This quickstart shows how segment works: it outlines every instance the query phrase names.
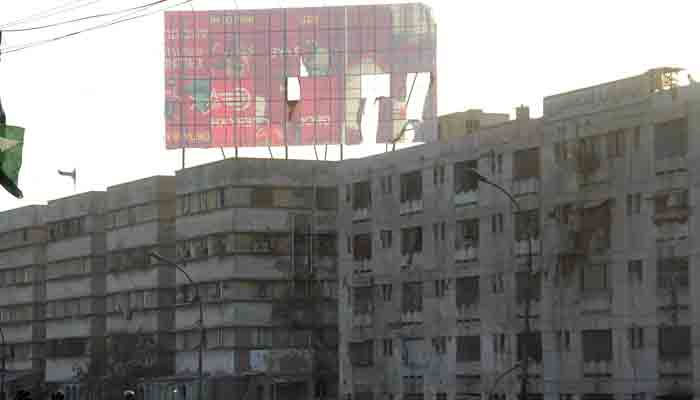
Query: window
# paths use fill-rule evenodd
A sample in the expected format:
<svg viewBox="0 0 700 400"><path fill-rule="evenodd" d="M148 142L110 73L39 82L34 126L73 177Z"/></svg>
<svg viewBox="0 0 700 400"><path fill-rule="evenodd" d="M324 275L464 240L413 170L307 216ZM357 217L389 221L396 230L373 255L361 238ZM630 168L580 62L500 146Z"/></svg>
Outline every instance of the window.
<svg viewBox="0 0 700 400"><path fill-rule="evenodd" d="M382 340L383 344L383 355L386 356L393 356L393 340L389 338L390 339L384 339Z"/></svg>
<svg viewBox="0 0 700 400"><path fill-rule="evenodd" d="M594 264L585 266L581 271L582 275L582 291L588 291L603 290L608 289L608 273L606 264Z"/></svg>
<svg viewBox="0 0 700 400"><path fill-rule="evenodd" d="M498 154L497 157L497 173L502 173L503 171L503 154Z"/></svg>
<svg viewBox="0 0 700 400"><path fill-rule="evenodd" d="M456 303L458 310L465 308L469 308L479 303L479 276L473 276L469 277L458 278L456 281Z"/></svg>
<svg viewBox="0 0 700 400"><path fill-rule="evenodd" d="M516 213L515 220L515 239L519 241L526 240L529 238L534 239L539 236L539 210L535 209Z"/></svg>
<svg viewBox="0 0 700 400"><path fill-rule="evenodd" d="M401 230L401 249L402 255L404 255L422 252L422 227L413 227L411 228L405 228Z"/></svg>
<svg viewBox="0 0 700 400"><path fill-rule="evenodd" d="M630 283L641 283L643 279L643 264L642 260L632 260L628 262L628 277Z"/></svg>
<svg viewBox="0 0 700 400"><path fill-rule="evenodd" d="M634 128L633 135L633 145L635 150L639 150L639 149L641 145L641 126L637 126Z"/></svg>
<svg viewBox="0 0 700 400"><path fill-rule="evenodd" d="M447 400L447 393L445 392L437 392L435 396L435 400Z"/></svg>
<svg viewBox="0 0 700 400"><path fill-rule="evenodd" d="M533 149L521 150L514 152L513 157L513 179L516 180L524 179L539 178L540 174L539 148L531 148Z"/></svg>
<svg viewBox="0 0 700 400"><path fill-rule="evenodd" d="M659 357L664 360L670 360L688 358L691 354L691 331L689 326L666 326L664 327L659 327Z"/></svg>
<svg viewBox="0 0 700 400"><path fill-rule="evenodd" d="M493 214L491 217L491 221L492 233L502 233L503 231L503 214L501 213L496 213L498 214Z"/></svg>
<svg viewBox="0 0 700 400"><path fill-rule="evenodd" d="M354 305L353 309L354 315L366 315L372 313L373 305L373 286L366 286L364 287L357 287L353 288L354 301Z"/></svg>
<svg viewBox="0 0 700 400"><path fill-rule="evenodd" d="M434 242L436 243L440 241L444 241L445 239L445 222L441 222L437 223L433 223L433 230Z"/></svg>
<svg viewBox="0 0 700 400"><path fill-rule="evenodd" d="M463 161L454 164L454 188L456 194L469 192L477 190L478 186L478 176L473 172L479 168L476 160L471 160L469 161Z"/></svg>
<svg viewBox="0 0 700 400"><path fill-rule="evenodd" d="M371 186L370 181L365 181L361 182L353 183L353 210L365 209L369 209L371 206Z"/></svg>
<svg viewBox="0 0 700 400"><path fill-rule="evenodd" d="M655 203L655 214L659 215L676 210L683 210L688 208L688 190L678 190L670 192L658 193L654 197Z"/></svg>
<svg viewBox="0 0 700 400"><path fill-rule="evenodd" d="M456 362L479 362L481 359L481 338L477 335L472 336L457 336L457 347Z"/></svg>
<svg viewBox="0 0 700 400"><path fill-rule="evenodd" d="M79 236L85 234L85 217L78 217L49 224L49 241L56 241Z"/></svg>
<svg viewBox="0 0 700 400"><path fill-rule="evenodd" d="M654 125L654 138L655 156L656 160L660 160L675 157L682 157L686 156L688 148L688 119L682 118L660 123Z"/></svg>
<svg viewBox="0 0 700 400"><path fill-rule="evenodd" d="M440 298L444 297L448 289L448 280L444 279L440 279L442 280L435 280L434 282L435 294L436 297Z"/></svg>
<svg viewBox="0 0 700 400"><path fill-rule="evenodd" d="M402 310L404 313L421 312L423 309L423 303L422 282L408 282L403 284L402 303Z"/></svg>
<svg viewBox="0 0 700 400"><path fill-rule="evenodd" d="M566 352L570 351L570 347L571 343L570 338L570 331L566 330L561 330L557 332L557 347L560 352Z"/></svg>
<svg viewBox="0 0 700 400"><path fill-rule="evenodd" d="M401 202L406 202L417 201L422 199L422 175L420 170L408 173L402 174L400 178L401 192Z"/></svg>
<svg viewBox="0 0 700 400"><path fill-rule="evenodd" d="M689 282L688 257L672 257L668 258L660 259L657 264L657 284L659 289L688 288L689 286Z"/></svg>
<svg viewBox="0 0 700 400"><path fill-rule="evenodd" d="M392 285L390 284L382 284L381 287L382 297L383 301L388 302L392 301Z"/></svg>
<svg viewBox="0 0 700 400"><path fill-rule="evenodd" d="M494 273L491 278L492 284L492 290L494 294L504 293L504 274L501 272L497 272L499 273Z"/></svg>
<svg viewBox="0 0 700 400"><path fill-rule="evenodd" d="M445 166L443 165L438 165L433 168L433 184L436 186L444 184L445 178Z"/></svg>
<svg viewBox="0 0 700 400"><path fill-rule="evenodd" d="M373 363L373 343L370 339L369 341L349 343L349 352L350 360L353 366L371 366Z"/></svg>
<svg viewBox="0 0 700 400"><path fill-rule="evenodd" d="M636 215L641 213L641 200L642 198L641 193L636 193L632 194L627 194L627 215Z"/></svg>
<svg viewBox="0 0 700 400"><path fill-rule="evenodd" d="M447 338L443 336L439 337L436 337L432 339L433 348L435 353L438 354L445 354L446 352L446 348Z"/></svg>
<svg viewBox="0 0 700 400"><path fill-rule="evenodd" d="M582 340L583 356L584 362L591 362L612 361L612 337L611 330L586 330L582 331Z"/></svg>
<svg viewBox="0 0 700 400"><path fill-rule="evenodd" d="M352 198L352 193L351 186L350 184L346 184L345 187L345 199L346 203L350 203Z"/></svg>
<svg viewBox="0 0 700 400"><path fill-rule="evenodd" d="M392 230L381 230L380 233L380 239L382 248L386 249L392 247Z"/></svg>
<svg viewBox="0 0 700 400"><path fill-rule="evenodd" d="M628 337L629 345L631 349L642 349L644 346L644 328L640 327L629 327L628 330Z"/></svg>
<svg viewBox="0 0 700 400"><path fill-rule="evenodd" d="M520 271L516 273L516 292L517 302L520 304L525 303L528 299L528 293L531 301L539 301L541 297L541 284L540 273L530 273L526 271Z"/></svg>
<svg viewBox="0 0 700 400"><path fill-rule="evenodd" d="M506 335L502 333L498 333L500 334L493 334L492 336L493 350L495 354L502 354L506 353Z"/></svg>
<svg viewBox="0 0 700 400"><path fill-rule="evenodd" d="M469 134L474 132L480 129L480 123L481 121L477 119L469 119L465 121L465 125L466 133Z"/></svg>
<svg viewBox="0 0 700 400"><path fill-rule="evenodd" d="M337 209L338 197L337 189L333 187L327 188L322 187L317 189L317 205L318 209L323 210L332 210Z"/></svg>
<svg viewBox="0 0 700 400"><path fill-rule="evenodd" d="M259 187L261 188L254 188L252 194L252 206L256 208L274 208L274 190L271 188Z"/></svg>
<svg viewBox="0 0 700 400"><path fill-rule="evenodd" d="M617 130L606 135L607 147L608 158L612 158L623 157L625 152L625 137L624 130Z"/></svg>
<svg viewBox="0 0 700 400"><path fill-rule="evenodd" d="M371 234L367 233L365 234L359 234L354 236L353 243L353 255L355 261L361 261L370 260L372 255L372 247Z"/></svg>
<svg viewBox="0 0 700 400"><path fill-rule="evenodd" d="M457 221L456 244L456 249L462 249L466 247L478 247L479 243L479 218L474 218L465 220Z"/></svg>
<svg viewBox="0 0 700 400"><path fill-rule="evenodd" d="M518 353L518 361L522 361L525 356L536 361L538 363L542 361L542 347L541 334L538 332L531 332L529 333L520 333L517 335Z"/></svg>

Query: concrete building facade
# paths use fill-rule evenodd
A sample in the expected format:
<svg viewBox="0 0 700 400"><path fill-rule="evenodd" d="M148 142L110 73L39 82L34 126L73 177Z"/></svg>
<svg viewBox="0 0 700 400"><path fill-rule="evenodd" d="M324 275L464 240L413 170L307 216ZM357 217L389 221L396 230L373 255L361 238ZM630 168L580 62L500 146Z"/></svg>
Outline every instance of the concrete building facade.
<svg viewBox="0 0 700 400"><path fill-rule="evenodd" d="M640 76L546 98L543 118L530 120L527 110L521 107L515 120L481 130L447 143L437 143L341 163L338 220L340 271L340 386L342 395L362 399L464 399L492 394L513 400L519 394L522 356L528 356L529 393L539 399L641 399L674 393L688 399L700 393L700 333L698 234L699 222L692 214L700 198L697 176L700 166L700 87L694 86L668 89L648 85L663 73L654 70ZM520 212L500 190L475 178L472 168L513 195ZM530 299L531 332L525 333L526 299ZM527 273L531 254L533 273Z"/></svg>
<svg viewBox="0 0 700 400"><path fill-rule="evenodd" d="M469 110L442 115L438 117L438 134L439 140L445 142L460 137L471 134L483 128L504 123L510 120L509 114L505 113L486 113L479 109L469 109Z"/></svg>

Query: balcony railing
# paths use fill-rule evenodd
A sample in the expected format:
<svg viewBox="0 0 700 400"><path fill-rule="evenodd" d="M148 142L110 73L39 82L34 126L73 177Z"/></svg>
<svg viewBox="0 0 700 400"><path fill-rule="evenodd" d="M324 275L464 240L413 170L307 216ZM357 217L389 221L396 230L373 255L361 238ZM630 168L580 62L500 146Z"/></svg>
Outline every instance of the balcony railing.
<svg viewBox="0 0 700 400"><path fill-rule="evenodd" d="M534 194L539 192L540 180L536 178L517 179L512 182L513 188L512 193L514 196L530 194Z"/></svg>
<svg viewBox="0 0 700 400"><path fill-rule="evenodd" d="M455 254L455 261L459 262L463 262L474 261L478 259L478 247L473 245L469 246L461 246L456 249Z"/></svg>
<svg viewBox="0 0 700 400"><path fill-rule="evenodd" d="M422 323L423 321L422 315L422 311L404 311L401 315L401 322L405 324L413 324Z"/></svg>
<svg viewBox="0 0 700 400"><path fill-rule="evenodd" d="M530 250L527 239L523 240L520 240L515 243L515 252L516 256L526 256ZM540 241L537 237L531 240L531 244L532 242L531 248L532 254L539 254L540 248Z"/></svg>
<svg viewBox="0 0 700 400"><path fill-rule="evenodd" d="M453 198L455 206L460 206L477 204L479 199L479 195L478 190L471 190L464 192L456 193Z"/></svg>
<svg viewBox="0 0 700 400"><path fill-rule="evenodd" d="M357 221L368 220L370 217L370 209L368 208L361 208L359 209L355 209L353 212L353 222Z"/></svg>
<svg viewBox="0 0 700 400"><path fill-rule="evenodd" d="M373 321L372 314L370 313L363 313L361 314L353 315L353 326L360 327L366 327L371 326Z"/></svg>
<svg viewBox="0 0 700 400"><path fill-rule="evenodd" d="M611 376L613 369L612 361L604 360L599 361L585 361L583 364L583 372L584 376L595 377L600 377Z"/></svg>
<svg viewBox="0 0 700 400"><path fill-rule="evenodd" d="M422 212L423 208L423 202L422 198L417 200L410 200L404 201L400 203L399 213L402 215L420 212Z"/></svg>

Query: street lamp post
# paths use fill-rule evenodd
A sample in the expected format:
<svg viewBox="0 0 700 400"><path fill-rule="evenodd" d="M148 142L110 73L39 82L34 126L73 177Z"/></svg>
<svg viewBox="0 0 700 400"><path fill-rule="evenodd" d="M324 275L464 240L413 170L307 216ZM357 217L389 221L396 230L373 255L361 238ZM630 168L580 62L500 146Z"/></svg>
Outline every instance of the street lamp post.
<svg viewBox="0 0 700 400"><path fill-rule="evenodd" d="M523 370L521 378L521 400L527 400L528 388L528 372L529 362L527 348L528 336L531 330L530 321L531 284L532 266L532 237L528 226L527 235L528 248L527 261L527 283L525 297L525 327L524 332L526 336L522 342L523 349L521 353L523 357L521 366ZM517 213L520 213L521 209L518 203L512 195L503 187L491 181L482 175L476 169L470 168L467 170L474 175L476 179L494 187L506 195L515 209Z"/></svg>
<svg viewBox="0 0 700 400"><path fill-rule="evenodd" d="M6 364L6 343L3 329L0 326L0 337L2 340L2 373L0 376L0 400L5 400L6 397L5 392L5 386Z"/></svg>
<svg viewBox="0 0 700 400"><path fill-rule="evenodd" d="M151 251L149 255L166 264L177 269L184 274L184 275L193 286L196 287L197 297L199 305L199 316L200 338L198 357L198 400L203 400L203 349L205 342L204 311L203 313L203 300L199 285L196 284L187 271L175 262L168 259L155 252Z"/></svg>

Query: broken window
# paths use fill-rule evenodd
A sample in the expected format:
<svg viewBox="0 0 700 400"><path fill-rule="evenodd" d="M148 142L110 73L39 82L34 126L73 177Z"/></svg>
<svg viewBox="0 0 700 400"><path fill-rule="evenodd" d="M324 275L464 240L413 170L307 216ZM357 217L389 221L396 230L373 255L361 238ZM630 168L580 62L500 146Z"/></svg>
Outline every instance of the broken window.
<svg viewBox="0 0 700 400"><path fill-rule="evenodd" d="M582 331L582 340L583 356L584 362L591 362L612 361L612 337L611 330L586 330Z"/></svg>
<svg viewBox="0 0 700 400"><path fill-rule="evenodd" d="M669 192L659 193L655 195L655 213L657 218L664 217L668 219L683 221L687 220L687 214L683 211L687 211L688 207L688 190L678 190Z"/></svg>
<svg viewBox="0 0 700 400"><path fill-rule="evenodd" d="M369 209L371 206L371 188L370 181L365 181L361 182L353 183L353 210L365 209Z"/></svg>
<svg viewBox="0 0 700 400"><path fill-rule="evenodd" d="M656 160L660 160L668 158L678 157L682 157L686 156L688 149L688 122L687 118L682 118L660 123L654 125L654 138L655 156Z"/></svg>
<svg viewBox="0 0 700 400"><path fill-rule="evenodd" d="M540 273L530 273L526 271L520 271L516 273L516 298L518 303L521 304L527 301L529 295L531 301L539 301L541 297L541 279Z"/></svg>
<svg viewBox="0 0 700 400"><path fill-rule="evenodd" d="M372 242L370 233L366 233L364 234L359 234L354 236L353 241L353 255L355 261L359 261L370 260L372 255Z"/></svg>
<svg viewBox="0 0 700 400"><path fill-rule="evenodd" d="M337 209L337 204L338 200L337 189L332 187L333 188L317 188L317 208L321 210L332 210Z"/></svg>
<svg viewBox="0 0 700 400"><path fill-rule="evenodd" d="M689 284L689 262L688 257L673 257L669 258L660 259L657 264L657 284L659 289L669 289L688 288Z"/></svg>
<svg viewBox="0 0 700 400"><path fill-rule="evenodd" d="M518 361L522 361L525 356L538 362L542 362L542 347L541 332L531 332L529 333L521 333L517 334Z"/></svg>
<svg viewBox="0 0 700 400"><path fill-rule="evenodd" d="M633 215L640 214L641 210L641 197L642 199L641 193L636 193L632 194L627 194L627 215Z"/></svg>
<svg viewBox="0 0 700 400"><path fill-rule="evenodd" d="M459 250L468 247L478 247L479 243L479 218L474 218L458 221L457 222L457 228L455 248Z"/></svg>
<svg viewBox="0 0 700 400"><path fill-rule="evenodd" d="M628 339L629 345L631 349L640 349L644 347L644 327L629 327L628 330Z"/></svg>
<svg viewBox="0 0 700 400"><path fill-rule="evenodd" d="M630 283L641 283L643 279L643 260L632 260L628 262L628 277Z"/></svg>
<svg viewBox="0 0 700 400"><path fill-rule="evenodd" d="M457 347L456 362L479 362L481 359L481 338L477 335L471 336L457 336Z"/></svg>
<svg viewBox="0 0 700 400"><path fill-rule="evenodd" d="M373 365L373 341L368 340L361 342L353 342L349 343L349 354L350 360L353 366L369 366Z"/></svg>
<svg viewBox="0 0 700 400"><path fill-rule="evenodd" d="M366 286L364 287L355 287L353 290L354 300L354 304L353 311L355 315L364 315L372 313L373 305L373 286Z"/></svg>
<svg viewBox="0 0 700 400"><path fill-rule="evenodd" d="M421 200L422 196L422 175L420 170L407 173L401 175L400 179L401 191L401 202L405 202L416 201Z"/></svg>
<svg viewBox="0 0 700 400"><path fill-rule="evenodd" d="M608 288L608 270L606 264L595 264L593 265L588 265L581 269L581 273L582 291L589 291L604 290Z"/></svg>
<svg viewBox="0 0 700 400"><path fill-rule="evenodd" d="M539 148L533 148L531 149L521 150L514 152L513 159L513 179L516 180L524 179L539 178L540 171Z"/></svg>
<svg viewBox="0 0 700 400"><path fill-rule="evenodd" d="M659 328L659 357L664 360L674 360L686 358L691 355L691 330L689 326L663 326Z"/></svg>
<svg viewBox="0 0 700 400"><path fill-rule="evenodd" d="M252 203L253 207L260 208L274 208L274 192L272 188L255 188L252 193Z"/></svg>
<svg viewBox="0 0 700 400"><path fill-rule="evenodd" d="M469 192L477 190L478 186L478 176L473 172L477 170L477 160L469 160L460 162L454 164L454 188L456 194Z"/></svg>
<svg viewBox="0 0 700 400"><path fill-rule="evenodd" d="M623 157L625 153L625 131L621 129L610 133L609 132L606 136L608 158L612 158Z"/></svg>
<svg viewBox="0 0 700 400"><path fill-rule="evenodd" d="M472 276L470 277L456 278L456 304L458 309L467 308L471 307L479 303L479 276Z"/></svg>
<svg viewBox="0 0 700 400"><path fill-rule="evenodd" d="M401 251L403 255L418 253L422 252L422 227L413 227L411 228L405 228L401 230Z"/></svg>
<svg viewBox="0 0 700 400"><path fill-rule="evenodd" d="M539 210L535 209L533 210L523 211L515 214L515 240L520 241L527 240L528 238L535 239L539 236Z"/></svg>
<svg viewBox="0 0 700 400"><path fill-rule="evenodd" d="M421 312L423 309L423 287L422 282L408 282L403 284L402 303L402 310L404 313Z"/></svg>

